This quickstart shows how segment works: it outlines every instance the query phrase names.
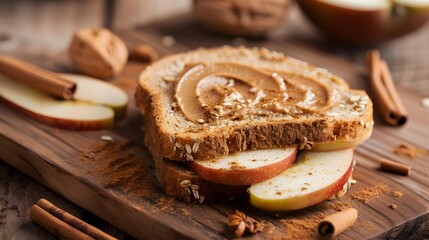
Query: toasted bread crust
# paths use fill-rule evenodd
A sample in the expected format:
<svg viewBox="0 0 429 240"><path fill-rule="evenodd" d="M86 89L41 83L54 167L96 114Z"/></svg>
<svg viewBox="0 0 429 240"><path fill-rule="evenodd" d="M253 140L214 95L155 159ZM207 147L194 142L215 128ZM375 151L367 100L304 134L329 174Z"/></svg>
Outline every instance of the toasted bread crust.
<svg viewBox="0 0 429 240"><path fill-rule="evenodd" d="M166 101L164 95L171 93L173 87L168 85L164 86L167 90L163 91L153 87L149 82L154 81L163 81L150 78L160 76L152 76L156 70L163 71L163 67L175 61L195 61L199 54L203 58L215 57L206 54L213 52L220 52L237 51L237 48L224 47L215 49L203 50L198 50L188 53L171 56L158 62L142 73L135 97L137 105L144 116L145 140L146 145L152 154L156 153L164 158L181 161L190 160L203 160L210 159L231 153L251 149L260 149L284 147L294 144L299 144L305 139L310 142L319 143L338 141L352 141L366 134L372 130L372 103L368 98L365 108L356 118L341 118L321 116L301 117L291 119L287 118L266 119L262 121L247 122L243 124L209 127L203 127L199 126L185 131L173 131L168 126L176 122L171 120L173 113L166 112L165 108L170 108L169 103L174 101L172 97ZM341 79L320 69L304 63L292 61L287 57L279 58L273 64L283 66L296 65L300 68L314 72L332 81L344 91L355 96L368 97L364 91L348 89L348 85ZM199 147L197 152L191 152L192 159L185 159L186 144L192 148L196 143ZM251 54L258 55L261 51L249 50ZM181 115L180 111L176 110L174 114ZM370 122L371 127L367 127ZM245 59L240 62L248 61Z"/></svg>
<svg viewBox="0 0 429 240"><path fill-rule="evenodd" d="M245 49L245 56L240 55L244 48L223 47L215 49L203 49L167 57L150 66L141 74L139 84L136 90L135 97L136 103L143 115L144 137L145 144L154 158L156 163L158 181L167 194L189 201L196 201L179 183L184 180L189 180L200 187L201 195L205 196L205 201L216 201L239 197L245 195L245 187L232 187L209 182L186 169L186 163L180 163L176 161L211 159L234 152L257 149L279 148L308 141L316 143L322 143L338 141L353 141L368 135L372 130L373 119L372 112L372 102L364 91L356 90L350 90L347 84L341 79L322 69L317 68L302 62L282 56L278 56L272 59L258 58L255 62L251 60L267 51L258 49ZM362 109L353 117L348 117L348 112L340 112L344 117L336 117L320 115L305 117L283 117L261 119L233 124L227 124L215 126L195 126L191 123L187 123L179 111L170 106L173 101L174 88L171 84L162 82L162 74L169 72L168 66L177 61L189 62L202 61L222 61L222 53L235 57L242 63L267 68L272 63L278 69L287 69L291 71L309 71L309 74L317 76L341 90L344 100L353 95L367 99ZM354 107L350 107L346 105L346 111L354 111ZM192 159L186 158L187 152L191 155ZM170 126L177 124L177 129Z"/></svg>
<svg viewBox="0 0 429 240"><path fill-rule="evenodd" d="M199 203L208 202L221 202L230 200L243 198L247 196L247 190L248 186L230 186L216 183L205 180L186 168L186 163L171 161L158 157L154 157L155 162L156 174L159 183L167 195L189 202L195 202ZM189 180L193 186L198 186L198 192L199 198L197 199L191 189L187 190L186 187L181 186L181 182L185 180Z"/></svg>

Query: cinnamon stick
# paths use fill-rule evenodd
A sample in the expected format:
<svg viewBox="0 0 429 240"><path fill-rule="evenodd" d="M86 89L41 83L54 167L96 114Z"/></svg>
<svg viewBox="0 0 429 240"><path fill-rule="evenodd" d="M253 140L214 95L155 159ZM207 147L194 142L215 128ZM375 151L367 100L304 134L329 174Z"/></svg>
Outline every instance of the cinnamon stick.
<svg viewBox="0 0 429 240"><path fill-rule="evenodd" d="M396 162L391 160L385 159L381 159L380 164L380 170L383 170L399 174L407 176L411 173L411 167L407 165Z"/></svg>
<svg viewBox="0 0 429 240"><path fill-rule="evenodd" d="M47 230L61 238L70 239L91 239L112 240L117 239L88 224L72 215L57 207L45 199L41 198L32 208L30 214L31 219L40 225L46 228Z"/></svg>
<svg viewBox="0 0 429 240"><path fill-rule="evenodd" d="M321 236L326 237L333 237L339 234L345 230L349 227L353 225L357 218L358 214L357 210L353 208L349 208L344 210L343 210L334 214L330 215L326 217L319 223L318 227L318 231Z"/></svg>
<svg viewBox="0 0 429 240"><path fill-rule="evenodd" d="M370 68L370 80L371 86L376 96L376 102L379 110L382 116L388 124L396 126L400 126L405 124L408 118L408 114L401 100L400 99L395 87L393 81L390 71L386 62L380 58L380 53L376 50L371 50L367 55L368 64Z"/></svg>
<svg viewBox="0 0 429 240"><path fill-rule="evenodd" d="M93 238L86 234L79 231L66 223L61 221L54 216L50 214L37 205L33 205L30 211L30 218L35 222L42 226L47 230L53 234L61 239L68 239L72 240L76 239L87 240L93 240Z"/></svg>
<svg viewBox="0 0 429 240"><path fill-rule="evenodd" d="M69 80L64 78L53 72L36 66L18 59L10 57L0 57L0 73L5 75L13 79L21 82L27 85L45 92L64 99L68 100L72 99L74 94L76 90L76 84Z"/></svg>

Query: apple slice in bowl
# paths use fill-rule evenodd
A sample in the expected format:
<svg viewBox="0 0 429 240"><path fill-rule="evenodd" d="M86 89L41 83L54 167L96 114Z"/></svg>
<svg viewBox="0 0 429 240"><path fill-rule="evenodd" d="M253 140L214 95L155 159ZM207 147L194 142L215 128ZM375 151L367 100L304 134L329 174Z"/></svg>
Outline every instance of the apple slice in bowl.
<svg viewBox="0 0 429 240"><path fill-rule="evenodd" d="M344 186L351 175L353 167L353 149L347 149L338 151L324 152L301 152L293 166L276 176L263 182L252 185L249 189L251 204L258 208L271 211L282 211L299 209L311 206L327 199L338 192Z"/></svg>
<svg viewBox="0 0 429 240"><path fill-rule="evenodd" d="M423 26L429 19L429 0L297 0L299 7L309 20L329 36L348 44L359 46L371 45L379 43L383 41L398 37L411 32Z"/></svg>
<svg viewBox="0 0 429 240"><path fill-rule="evenodd" d="M295 160L297 153L297 146L292 146L287 148L253 150L235 153L218 158L218 159L202 161L195 161L189 162L190 168L201 177L209 181L229 185L243 186L257 183L273 177L290 167Z"/></svg>

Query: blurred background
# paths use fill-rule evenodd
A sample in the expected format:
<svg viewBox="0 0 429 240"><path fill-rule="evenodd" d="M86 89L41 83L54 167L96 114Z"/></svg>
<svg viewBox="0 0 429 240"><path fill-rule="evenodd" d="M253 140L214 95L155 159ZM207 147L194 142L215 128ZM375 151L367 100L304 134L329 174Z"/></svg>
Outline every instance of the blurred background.
<svg viewBox="0 0 429 240"><path fill-rule="evenodd" d="M52 57L64 51L68 45L75 30L85 27L107 27L113 29L128 29L147 24L179 15L188 16L192 9L193 2L189 0L129 0L125 1L113 0L16 0L12 1L2 0L0 4L0 54L24 57L31 62L33 58L47 68L51 65ZM394 79L398 82L420 92L429 94L429 62L428 58L429 50L429 26L425 25L418 30L375 47L379 49L390 65ZM368 47L349 47L329 41L306 19L293 2L287 10L286 17L282 18L280 25L269 32L269 37L281 38L285 41L305 41L324 51L332 53L362 65L363 54Z"/></svg>
<svg viewBox="0 0 429 240"><path fill-rule="evenodd" d="M188 12L191 10L191 0L180 0L176 1L162 0L129 0L125 1L105 0L15 0L11 1L5 0L0 0L0 53L9 55L32 54L45 56L58 53L67 47L75 30L86 27L105 27L119 29L131 28L137 25L149 23L170 16Z"/></svg>

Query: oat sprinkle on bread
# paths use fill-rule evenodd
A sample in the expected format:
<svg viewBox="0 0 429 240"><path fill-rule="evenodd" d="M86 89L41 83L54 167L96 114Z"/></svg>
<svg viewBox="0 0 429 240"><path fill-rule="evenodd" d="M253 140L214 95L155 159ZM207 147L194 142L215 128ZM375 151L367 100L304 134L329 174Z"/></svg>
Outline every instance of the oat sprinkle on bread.
<svg viewBox="0 0 429 240"><path fill-rule="evenodd" d="M364 91L351 89L344 80L323 69L264 48L226 47L197 50L165 57L145 69L140 76L135 96L136 102L143 116L144 141L155 161L158 180L168 195L189 200L203 201L233 198L239 195L246 195L245 191L249 185L239 184L230 184L221 180L213 182L196 174L190 166L195 162L214 161L229 155L249 151L296 147L298 152L302 150L321 151L334 151L356 147L370 137L373 125L372 110L372 102ZM236 173L238 168L231 167ZM229 161L229 165L237 163Z"/></svg>

